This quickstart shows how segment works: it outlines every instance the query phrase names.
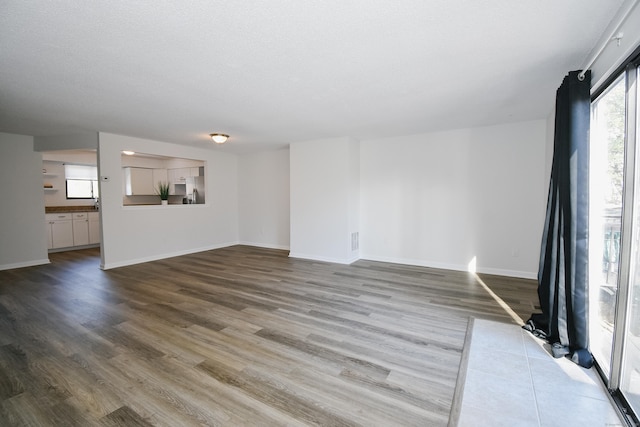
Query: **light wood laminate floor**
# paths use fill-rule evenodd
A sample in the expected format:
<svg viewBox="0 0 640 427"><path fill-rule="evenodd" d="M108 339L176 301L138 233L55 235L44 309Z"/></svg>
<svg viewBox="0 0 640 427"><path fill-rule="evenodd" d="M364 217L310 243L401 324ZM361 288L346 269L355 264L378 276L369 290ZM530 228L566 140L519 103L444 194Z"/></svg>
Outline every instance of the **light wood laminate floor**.
<svg viewBox="0 0 640 427"><path fill-rule="evenodd" d="M35 425L41 426L132 425L186 426L195 425L248 426L286 425L443 426L448 423L469 316L504 322L514 322L473 274L360 260L350 266L287 258L287 251L237 246L105 271L99 269L99 252L95 249L50 254L51 264L0 272L0 426ZM483 282L525 320L537 301L535 281L482 275Z"/></svg>

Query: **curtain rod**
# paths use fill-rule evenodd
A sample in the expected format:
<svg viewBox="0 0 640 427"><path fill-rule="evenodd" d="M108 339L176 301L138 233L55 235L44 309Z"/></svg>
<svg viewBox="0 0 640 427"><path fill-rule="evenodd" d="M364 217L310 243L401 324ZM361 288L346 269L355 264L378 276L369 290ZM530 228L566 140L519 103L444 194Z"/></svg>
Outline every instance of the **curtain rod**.
<svg viewBox="0 0 640 427"><path fill-rule="evenodd" d="M616 24L606 33L606 37L601 37L597 50L593 51L589 58L578 75L580 81L584 80L586 72L593 64L612 40L617 40L618 44L624 35L618 32L619 28L629 15L639 0L632 0L627 3L626 7L623 5L611 22Z"/></svg>

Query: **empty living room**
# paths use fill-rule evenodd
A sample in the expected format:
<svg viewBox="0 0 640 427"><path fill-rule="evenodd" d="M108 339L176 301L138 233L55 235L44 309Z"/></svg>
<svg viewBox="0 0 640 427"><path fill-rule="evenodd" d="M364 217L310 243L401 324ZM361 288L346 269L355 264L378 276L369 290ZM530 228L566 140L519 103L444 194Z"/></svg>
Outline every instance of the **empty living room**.
<svg viewBox="0 0 640 427"><path fill-rule="evenodd" d="M0 4L0 361L0 426L281 426L467 426L640 425L640 218L636 210L639 138L640 8L638 0L505 2L386 0L231 2L219 1L57 2L8 0Z"/></svg>

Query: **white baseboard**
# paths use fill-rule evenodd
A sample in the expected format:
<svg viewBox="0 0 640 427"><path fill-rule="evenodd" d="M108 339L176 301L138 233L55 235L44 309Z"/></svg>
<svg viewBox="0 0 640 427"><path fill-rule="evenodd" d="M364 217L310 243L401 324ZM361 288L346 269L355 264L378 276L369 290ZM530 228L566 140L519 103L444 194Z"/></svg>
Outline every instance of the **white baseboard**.
<svg viewBox="0 0 640 427"><path fill-rule="evenodd" d="M361 260L366 260L408 265L448 270L459 271L468 271L468 267L462 265L420 260L416 259L404 258L389 257L370 255L365 254L361 256Z"/></svg>
<svg viewBox="0 0 640 427"><path fill-rule="evenodd" d="M354 262L358 259L343 259L327 257L321 257L312 255L297 253L290 252L289 257L292 258L306 259L309 260L325 262L341 264L346 265L352 264Z"/></svg>
<svg viewBox="0 0 640 427"><path fill-rule="evenodd" d="M141 258L123 261L106 263L100 265L101 270L105 270L132 265L180 256L217 249L237 245L239 242L231 242L229 243L220 244L197 248L195 248L163 254L159 254Z"/></svg>
<svg viewBox="0 0 640 427"><path fill-rule="evenodd" d="M384 257L369 255L362 255L360 259L374 261L387 262L397 264L401 264L449 270L468 272L468 265L454 264L413 259L389 257ZM476 266L476 273L487 274L510 277L529 279L537 279L537 272L530 272L491 268Z"/></svg>
<svg viewBox="0 0 640 427"><path fill-rule="evenodd" d="M446 263L405 258L385 257L370 255L362 255L358 257L343 259L328 257L323 257L307 254L290 252L288 257L348 265L354 263L360 259L365 260L375 261L418 266L457 271L468 272L468 266L464 265ZM100 268L104 270L153 261L200 252L238 245L244 245L271 249L286 250L290 250L290 247L282 245L275 245L253 242L242 241L240 242L233 242L186 250L118 262L101 264ZM477 273L537 280L537 272L532 272L480 267L476 267ZM49 259L44 262L34 262L33 264L19 265L11 265L6 268L0 264L0 270L48 263Z"/></svg>
<svg viewBox="0 0 640 427"><path fill-rule="evenodd" d="M537 273L512 270L499 269L489 268L477 268L477 273L494 275L510 277L527 279L536 280L538 279Z"/></svg>
<svg viewBox="0 0 640 427"><path fill-rule="evenodd" d="M265 248L269 249L286 250L290 250L290 247L287 245L275 245L266 243L262 243L245 241L241 241L237 243L239 245L243 245L255 247Z"/></svg>
<svg viewBox="0 0 640 427"><path fill-rule="evenodd" d="M44 259L28 261L16 263L6 264L0 264L0 270L6 270L20 268L35 266L40 265L49 264L50 260L47 258L48 259Z"/></svg>

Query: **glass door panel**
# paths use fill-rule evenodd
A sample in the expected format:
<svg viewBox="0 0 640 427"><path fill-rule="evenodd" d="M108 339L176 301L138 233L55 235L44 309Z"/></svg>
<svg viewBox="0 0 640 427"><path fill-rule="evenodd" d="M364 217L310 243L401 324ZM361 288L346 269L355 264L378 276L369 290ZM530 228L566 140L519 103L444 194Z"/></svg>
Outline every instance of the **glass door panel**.
<svg viewBox="0 0 640 427"><path fill-rule="evenodd" d="M628 296L626 306L620 306L621 311L625 309L626 317L622 354L622 360L620 390L635 413L640 415L640 163L638 159L638 145L637 141L638 135L638 103L637 92L638 68L634 68L633 73L629 73L627 96L627 137L628 141L636 141L636 151L633 206L633 221L631 227L631 257L629 265Z"/></svg>
<svg viewBox="0 0 640 427"><path fill-rule="evenodd" d="M618 278L620 261L625 145L625 80L623 76L613 84L592 105L592 117L590 151L590 212L589 249L590 329L591 350L604 374L608 377L611 371L612 352L616 313L616 303L618 296Z"/></svg>

